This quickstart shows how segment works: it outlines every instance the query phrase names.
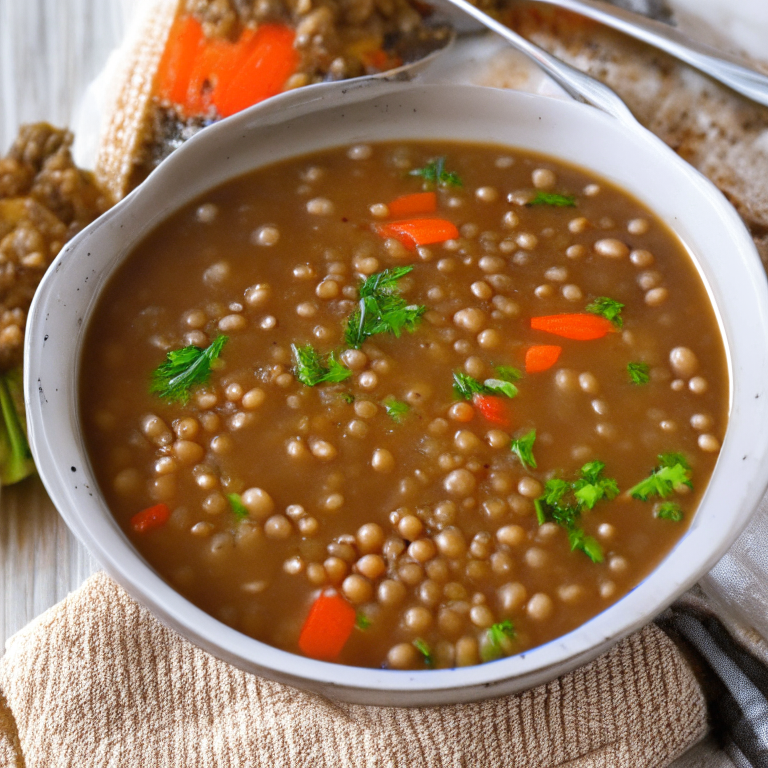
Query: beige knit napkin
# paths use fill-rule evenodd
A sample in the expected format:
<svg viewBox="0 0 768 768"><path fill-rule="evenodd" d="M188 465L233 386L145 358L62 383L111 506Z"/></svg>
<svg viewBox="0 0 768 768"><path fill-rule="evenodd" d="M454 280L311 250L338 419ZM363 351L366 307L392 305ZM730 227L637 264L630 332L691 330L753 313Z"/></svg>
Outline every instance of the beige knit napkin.
<svg viewBox="0 0 768 768"><path fill-rule="evenodd" d="M78 590L11 639L0 665L0 767L29 768L401 768L497 768L646 768L666 765L704 734L706 727L705 699L691 671L673 643L653 624L590 664L555 681L522 694L479 703L431 708L381 708L338 703L242 672L200 650L158 622L104 574L96 574Z"/></svg>

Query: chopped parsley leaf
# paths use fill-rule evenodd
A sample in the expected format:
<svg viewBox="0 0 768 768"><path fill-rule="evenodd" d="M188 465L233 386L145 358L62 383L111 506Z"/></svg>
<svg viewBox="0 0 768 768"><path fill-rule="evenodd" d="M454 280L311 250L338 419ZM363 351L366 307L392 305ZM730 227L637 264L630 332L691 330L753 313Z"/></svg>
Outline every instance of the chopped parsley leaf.
<svg viewBox="0 0 768 768"><path fill-rule="evenodd" d="M602 548L596 539L588 535L577 523L584 511L592 509L600 500L611 500L619 494L618 485L614 479L604 477L605 463L594 460L583 465L580 472L581 476L572 483L559 478L552 478L545 483L544 492L534 503L538 521L540 525L550 520L565 528L568 534L571 549L581 551L596 563L602 562L604 556Z"/></svg>
<svg viewBox="0 0 768 768"><path fill-rule="evenodd" d="M365 630L369 629L372 625L372 620L362 613L357 613L356 618L356 627L361 630Z"/></svg>
<svg viewBox="0 0 768 768"><path fill-rule="evenodd" d="M508 619L494 624L486 630L485 637L485 642L481 647L481 657L483 661L491 661L500 658L503 654L512 652L511 641L516 637L516 633L513 623Z"/></svg>
<svg viewBox="0 0 768 768"><path fill-rule="evenodd" d="M460 398L470 400L476 395L503 395L510 398L515 397L519 392L512 382L500 379L489 378L482 383L473 377L461 372L456 372L453 374L454 382L453 387L456 395Z"/></svg>
<svg viewBox="0 0 768 768"><path fill-rule="evenodd" d="M355 396L351 393L347 392L339 393L339 397L347 404L353 404L355 401Z"/></svg>
<svg viewBox="0 0 768 768"><path fill-rule="evenodd" d="M392 268L370 276L360 284L358 289L359 301L358 307L348 320L345 335L347 345L357 350L368 337L381 333L390 333L398 337L406 330L413 332L427 308L423 306L408 305L399 293L397 282L413 270L412 266Z"/></svg>
<svg viewBox="0 0 768 768"><path fill-rule="evenodd" d="M665 501L657 505L655 511L655 515L657 518L669 520L676 522L682 521L684 516L681 506L675 502Z"/></svg>
<svg viewBox="0 0 768 768"><path fill-rule="evenodd" d="M496 366L495 369L498 378L508 382L515 382L522 378L523 374L520 370L512 366Z"/></svg>
<svg viewBox="0 0 768 768"><path fill-rule="evenodd" d="M618 495L619 489L615 480L611 478L606 478L602 476L605 465L603 462L595 461L585 464L581 469L582 477L575 481L572 485L577 502L581 508L592 509L599 500L604 499L611 500Z"/></svg>
<svg viewBox="0 0 768 768"><path fill-rule="evenodd" d="M501 379L491 378L484 380L483 385L488 393L491 394L503 395L510 398L514 398L518 393L517 387L512 383Z"/></svg>
<svg viewBox="0 0 768 768"><path fill-rule="evenodd" d="M400 423L402 419L410 410L410 406L405 402L392 398L388 398L389 399L382 401L387 413L396 423Z"/></svg>
<svg viewBox="0 0 768 768"><path fill-rule="evenodd" d="M495 643L500 644L505 638L514 639L516 635L516 632L513 623L508 619L492 625L488 630L489 638Z"/></svg>
<svg viewBox="0 0 768 768"><path fill-rule="evenodd" d="M533 199L525 205L529 206L546 205L557 207L576 207L576 199L574 195L563 195L542 191L538 191Z"/></svg>
<svg viewBox="0 0 768 768"><path fill-rule="evenodd" d="M536 430L533 429L522 437L511 441L511 451L516 454L522 465L527 468L537 468L537 464L533 452L533 447L536 437Z"/></svg>
<svg viewBox="0 0 768 768"><path fill-rule="evenodd" d="M650 372L650 367L647 363L641 362L630 362L627 366L627 371L631 382L637 385L643 385L649 383L650 379L649 370Z"/></svg>
<svg viewBox="0 0 768 768"><path fill-rule="evenodd" d="M249 514L247 509L242 502L240 495L236 493L227 494L227 499L230 505L232 511L238 519L242 520L247 518Z"/></svg>
<svg viewBox="0 0 768 768"><path fill-rule="evenodd" d="M585 310L590 313L602 316L609 320L618 328L623 328L623 320L621 317L621 313L625 305L615 300L608 297L597 297L586 306Z"/></svg>
<svg viewBox="0 0 768 768"><path fill-rule="evenodd" d="M164 362L152 373L150 392L170 401L176 401L184 404L188 402L191 390L196 386L204 384L209 380L213 362L218 358L229 337L220 334L206 349L191 345L178 350L169 351Z"/></svg>
<svg viewBox="0 0 768 768"><path fill-rule="evenodd" d="M595 563L603 562L604 556L602 548L598 541L593 537L586 534L582 528L573 528L568 530L569 542L571 546L571 550L577 550L581 551L589 557Z"/></svg>
<svg viewBox="0 0 768 768"><path fill-rule="evenodd" d="M310 345L299 346L294 344L292 348L294 360L294 374L301 383L307 386L312 387L324 382L336 383L344 381L352 375L352 371L341 364L333 351L324 358Z"/></svg>
<svg viewBox="0 0 768 768"><path fill-rule="evenodd" d="M684 454L677 452L667 452L658 456L659 462L662 467L673 467L676 465L682 465L685 469L690 470L691 468Z"/></svg>
<svg viewBox="0 0 768 768"><path fill-rule="evenodd" d="M422 177L429 187L441 186L444 187L463 187L463 182L457 173L445 170L445 157L439 157L422 168L410 170L409 175Z"/></svg>
<svg viewBox="0 0 768 768"><path fill-rule="evenodd" d="M559 505L562 499L570 490L570 483L558 478L552 478L545 483L544 499L547 504L554 506Z"/></svg>
<svg viewBox="0 0 768 768"><path fill-rule="evenodd" d="M667 453L658 456L659 464L651 473L649 477L636 484L629 492L632 497L646 502L651 496L668 497L675 489L685 485L692 489L691 470L684 456L678 453Z"/></svg>
<svg viewBox="0 0 768 768"><path fill-rule="evenodd" d="M434 664L434 659L428 644L422 638L418 638L413 641L413 645L419 652L423 656L425 665L431 668Z"/></svg>
<svg viewBox="0 0 768 768"><path fill-rule="evenodd" d="M455 372L453 375L454 382L453 386L455 394L460 398L470 401L475 394L484 394L485 390L482 384L475 378L461 372Z"/></svg>

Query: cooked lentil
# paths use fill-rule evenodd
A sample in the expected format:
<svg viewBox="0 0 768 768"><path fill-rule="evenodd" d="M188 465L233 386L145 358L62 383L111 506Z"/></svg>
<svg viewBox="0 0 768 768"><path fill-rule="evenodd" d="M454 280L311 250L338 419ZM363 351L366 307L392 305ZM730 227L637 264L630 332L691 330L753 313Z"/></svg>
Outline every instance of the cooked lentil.
<svg viewBox="0 0 768 768"><path fill-rule="evenodd" d="M723 346L706 291L681 244L645 206L593 175L546 158L502 148L465 145L402 143L333 150L269 167L224 185L179 212L142 242L103 291L90 324L83 357L80 409L95 473L117 520L152 566L192 601L223 621L267 643L298 653L303 624L320 594L354 607L359 621L335 660L346 664L410 669L471 664L533 647L568 632L628 593L670 550L689 524L712 471L726 427L728 386ZM397 282L405 307L426 307L409 332L371 335L355 350L345 344L345 323L358 307L358 285L373 272L411 265ZM169 350L182 348L191 329L215 339L224 322L229 337L210 375L185 404L151 395L146 382ZM374 227L390 225L370 208L425 189L436 193L438 215L455 225L459 236L409 249L408 241L379 235ZM669 452L684 454L692 487L671 485L682 523L655 516L656 496L644 501L628 494ZM545 516L557 505L542 498L559 479L570 494L591 471L590 493L603 493L569 525ZM331 378L311 387L298 382L289 349L316 343L318 371ZM531 329L532 316L568 318L603 335L582 340ZM136 533L130 520L159 500L186 522ZM403 173L441 156L464 185L438 186ZM562 349L555 365L524 375L529 347L556 344ZM578 216L567 207L527 206L537 187L574 195ZM622 327L584 309L598 296L620 301ZM535 428L532 464L509 448ZM626 374L630 361L648 365L648 383L633 384ZM543 275L580 291L538 290ZM324 216L307 211L307 199L330 203ZM653 263L654 288L637 279ZM279 232L266 252L257 234ZM470 388L467 399L455 399L456 380ZM518 226L511 250L499 247ZM131 349L131 355L106 355L113 349ZM303 197L296 192L299 181L311 188ZM664 304L648 295L663 289Z"/></svg>

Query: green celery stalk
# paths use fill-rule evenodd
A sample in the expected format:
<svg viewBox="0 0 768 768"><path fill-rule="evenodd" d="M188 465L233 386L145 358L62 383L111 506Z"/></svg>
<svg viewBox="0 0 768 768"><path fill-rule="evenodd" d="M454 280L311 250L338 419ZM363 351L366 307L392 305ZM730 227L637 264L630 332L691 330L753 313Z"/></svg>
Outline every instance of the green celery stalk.
<svg viewBox="0 0 768 768"><path fill-rule="evenodd" d="M0 375L0 454L0 484L9 485L20 481L35 473L35 467L26 434L26 421L22 386L21 367Z"/></svg>

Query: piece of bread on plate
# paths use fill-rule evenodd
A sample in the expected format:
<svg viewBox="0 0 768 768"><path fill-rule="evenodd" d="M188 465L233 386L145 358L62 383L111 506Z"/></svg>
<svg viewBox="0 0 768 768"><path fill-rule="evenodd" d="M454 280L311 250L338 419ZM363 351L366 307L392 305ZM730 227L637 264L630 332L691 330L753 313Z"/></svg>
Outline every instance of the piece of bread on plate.
<svg viewBox="0 0 768 768"><path fill-rule="evenodd" d="M282 91L309 84L387 71L442 45L450 29L425 23L432 10L417 0L151 0L133 39L125 46L110 93L96 164L96 176L117 200L129 192L177 146L205 126Z"/></svg>

